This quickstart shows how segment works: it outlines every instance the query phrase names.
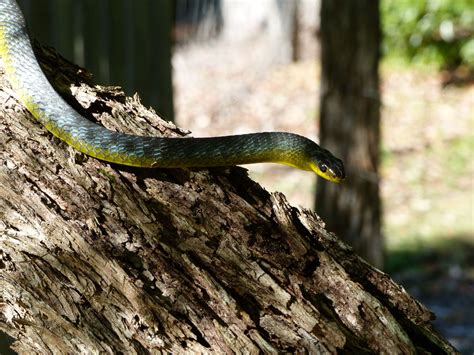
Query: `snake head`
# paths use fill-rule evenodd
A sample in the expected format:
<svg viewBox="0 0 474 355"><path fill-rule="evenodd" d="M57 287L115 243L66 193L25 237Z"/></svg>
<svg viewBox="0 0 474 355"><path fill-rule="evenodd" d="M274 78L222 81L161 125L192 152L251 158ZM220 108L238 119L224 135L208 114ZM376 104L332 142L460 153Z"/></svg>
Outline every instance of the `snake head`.
<svg viewBox="0 0 474 355"><path fill-rule="evenodd" d="M332 182L339 183L344 180L346 176L345 173L343 162L339 159L335 157L327 150L323 149L312 161L310 164L312 170L317 174L323 178L327 180Z"/></svg>

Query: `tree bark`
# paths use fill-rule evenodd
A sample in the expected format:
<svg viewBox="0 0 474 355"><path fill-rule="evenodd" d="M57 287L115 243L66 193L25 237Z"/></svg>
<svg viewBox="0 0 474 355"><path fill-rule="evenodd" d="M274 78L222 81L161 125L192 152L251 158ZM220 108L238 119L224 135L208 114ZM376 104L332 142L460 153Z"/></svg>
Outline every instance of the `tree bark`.
<svg viewBox="0 0 474 355"><path fill-rule="evenodd" d="M268 193L249 178L243 168L148 170L114 166L82 155L48 133L17 101L2 72L0 81L0 329L17 339L13 348L20 353L154 353L158 352L247 353L307 352L316 353L413 353L417 352L452 353L456 351L430 326L433 314L384 274L357 257L350 248L324 229L324 224L313 212L289 206L283 195ZM54 84L80 112L112 129L118 128L138 134L182 135L183 131L159 119L155 113L144 108L136 97L126 97L117 89L89 85L86 73L49 51L40 51L41 61Z"/></svg>
<svg viewBox="0 0 474 355"><path fill-rule="evenodd" d="M316 211L327 224L327 228L353 247L357 253L377 267L383 267L383 239L381 231L381 203L379 195L379 179L380 105L378 69L380 37L380 30L378 1L368 0L355 1L337 0L323 0L321 6L321 91L320 130L321 144L332 151L344 161L348 176L343 186L335 186L324 182L318 183L316 198Z"/></svg>

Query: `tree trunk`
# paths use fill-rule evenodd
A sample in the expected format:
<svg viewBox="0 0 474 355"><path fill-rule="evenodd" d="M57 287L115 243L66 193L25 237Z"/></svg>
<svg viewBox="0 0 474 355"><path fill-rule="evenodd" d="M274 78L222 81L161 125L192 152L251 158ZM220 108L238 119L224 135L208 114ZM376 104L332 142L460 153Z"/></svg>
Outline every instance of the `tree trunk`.
<svg viewBox="0 0 474 355"><path fill-rule="evenodd" d="M277 9L278 9L279 30L274 38L275 42L275 46L277 49L278 56L277 61L284 64L297 61L300 55L299 40L299 20L298 16L299 0L294 0L290 1L284 0L276 0Z"/></svg>
<svg viewBox="0 0 474 355"><path fill-rule="evenodd" d="M321 144L332 151L344 161L348 176L344 184L339 186L322 182L317 185L316 211L327 224L327 229L335 233L354 248L356 252L377 267L383 267L383 240L381 232L381 204L379 194L379 176L378 172L380 132L380 103L378 70L380 35L379 22L378 1L368 0L355 1L337 0L323 0L321 6L321 58L322 62L320 124Z"/></svg>
<svg viewBox="0 0 474 355"><path fill-rule="evenodd" d="M282 194L270 194L250 179L243 168L146 170L114 166L82 155L55 138L36 122L19 103L2 73L0 77L0 287L0 329L17 339L13 348L20 353L179 353L286 352L337 353L412 353L416 352L455 353L454 349L431 328L433 315L386 275L366 263L333 235L324 230L322 222L313 212L290 207ZM163 121L133 98L124 97L118 89L88 86L86 74L53 53L41 51L41 60L54 83L81 112L111 129L118 127L137 134L182 135L182 131Z"/></svg>
<svg viewBox="0 0 474 355"><path fill-rule="evenodd" d="M138 74L136 87L140 87L147 88L148 99L147 102L154 106L161 117L168 121L174 121L174 106L172 72L172 30L174 23L173 12L173 6L175 6L175 1L171 0L150 0L141 5L141 12L138 13L136 18L137 30L137 37L134 42L138 44L135 52L144 57L137 63L136 73ZM144 14L147 14L148 21L143 24ZM144 63L144 58L146 58L149 53L149 63ZM132 6L135 8L140 2L134 1ZM147 53L145 47L150 47L154 48ZM145 68L139 67L145 65Z"/></svg>
<svg viewBox="0 0 474 355"><path fill-rule="evenodd" d="M175 1L171 0L132 0L110 1L85 0L75 1L53 0L18 0L23 9L32 34L42 42L53 46L69 59L87 67L101 83L120 83L127 92L141 91L144 105L152 105L163 118L169 121L174 121L174 106L172 76L172 32Z"/></svg>

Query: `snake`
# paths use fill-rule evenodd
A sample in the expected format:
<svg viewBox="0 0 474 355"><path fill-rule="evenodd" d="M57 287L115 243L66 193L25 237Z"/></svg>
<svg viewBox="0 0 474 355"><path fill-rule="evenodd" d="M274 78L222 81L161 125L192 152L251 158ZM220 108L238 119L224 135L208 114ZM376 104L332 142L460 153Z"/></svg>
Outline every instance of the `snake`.
<svg viewBox="0 0 474 355"><path fill-rule="evenodd" d="M204 137L165 137L132 135L113 131L93 122L78 112L57 93L43 72L34 53L24 16L16 0L0 0L0 55L7 78L19 100L35 118L52 134L84 154L110 163L147 168L200 168L271 162L283 164L303 170L312 171L324 179L338 183L345 178L344 166L342 161L313 141L303 136L287 132L261 132L226 136Z"/></svg>

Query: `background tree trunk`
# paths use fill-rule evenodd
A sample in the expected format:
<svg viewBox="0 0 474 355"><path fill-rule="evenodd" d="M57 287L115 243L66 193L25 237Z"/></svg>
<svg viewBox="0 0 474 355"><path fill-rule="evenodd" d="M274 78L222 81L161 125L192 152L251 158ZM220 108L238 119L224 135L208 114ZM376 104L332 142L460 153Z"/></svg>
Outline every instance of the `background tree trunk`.
<svg viewBox="0 0 474 355"><path fill-rule="evenodd" d="M380 37L380 30L378 1L368 0L355 1L335 0L322 0L321 15L321 58L322 62L320 124L320 136L322 145L332 151L345 162L348 177L343 185L339 186L321 181L317 185L316 211L327 224L327 229L334 232L354 248L356 252L377 267L383 267L383 238L381 232L381 204L379 194L379 178L380 104L378 68Z"/></svg>
<svg viewBox="0 0 474 355"><path fill-rule="evenodd" d="M113 166L82 155L52 136L20 106L2 73L0 83L0 329L16 338L15 350L21 353L89 353L210 352L231 353L235 351L254 353L288 352L335 353L343 351L351 353L455 353L454 349L432 329L430 321L434 316L387 276L358 258L346 245L324 230L322 221L312 212L291 207L281 194L269 194L249 178L242 168L150 170ZM127 98L117 89L89 86L84 72L48 52L41 55L46 71L68 100L84 114L112 129L120 127L129 132L144 134L182 135L182 131L164 122L141 105L137 98Z"/></svg>
<svg viewBox="0 0 474 355"><path fill-rule="evenodd" d="M287 0L275 0L278 11L278 17L280 29L274 39L275 41L275 47L278 48L278 63L285 63L295 62L300 59L299 38L299 27L298 16L299 0L285 1Z"/></svg>
<svg viewBox="0 0 474 355"><path fill-rule="evenodd" d="M175 0L124 0L118 1L76 0L18 0L25 14L26 19L33 36L43 43L54 47L70 60L84 66L102 83L120 83L129 94L137 91L141 91L144 104L153 106L168 121L174 121L174 108L171 59L172 51L172 32Z"/></svg>
<svg viewBox="0 0 474 355"><path fill-rule="evenodd" d="M147 75L148 70L137 70L137 73L144 74L137 86L139 87L147 85L150 81L155 83L150 85L150 95L156 103L156 109L160 116L169 121L174 121L174 105L173 92L172 69L172 31L174 23L174 17L173 19L175 0L163 0L158 2L151 0L143 10L144 12L149 11L153 20L147 25L140 24L143 31L142 36L148 35L150 41L150 45L146 45L141 47L155 47L156 49L151 52L149 65L150 71L156 70L154 77ZM140 51L145 57L147 54ZM144 43L138 40L137 43ZM142 20L138 17L138 21Z"/></svg>

